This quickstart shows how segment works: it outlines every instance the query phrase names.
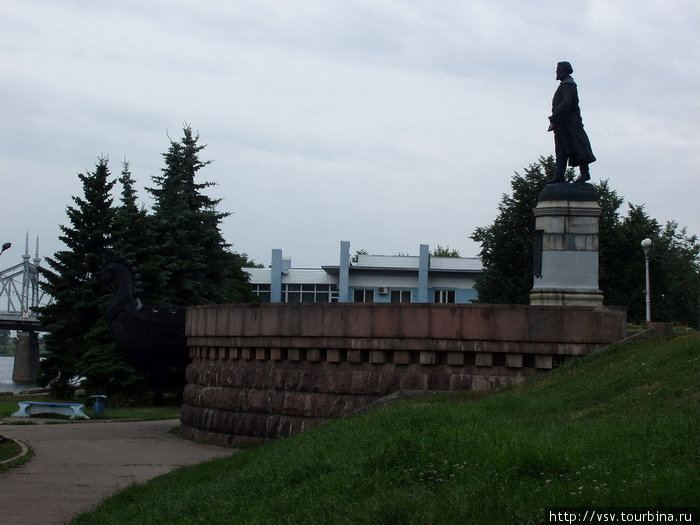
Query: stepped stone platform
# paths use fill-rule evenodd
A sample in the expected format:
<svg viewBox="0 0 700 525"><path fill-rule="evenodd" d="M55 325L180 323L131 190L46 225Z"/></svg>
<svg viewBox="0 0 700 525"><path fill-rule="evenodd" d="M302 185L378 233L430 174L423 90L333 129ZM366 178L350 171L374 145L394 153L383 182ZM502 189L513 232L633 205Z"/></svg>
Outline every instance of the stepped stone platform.
<svg viewBox="0 0 700 525"><path fill-rule="evenodd" d="M344 416L399 390L451 391L496 389L550 369L626 337L626 310L618 308L505 305L330 303L197 306L187 309L186 335L192 363L188 367L181 421L183 433L234 447L248 442L286 436L335 418Z"/></svg>

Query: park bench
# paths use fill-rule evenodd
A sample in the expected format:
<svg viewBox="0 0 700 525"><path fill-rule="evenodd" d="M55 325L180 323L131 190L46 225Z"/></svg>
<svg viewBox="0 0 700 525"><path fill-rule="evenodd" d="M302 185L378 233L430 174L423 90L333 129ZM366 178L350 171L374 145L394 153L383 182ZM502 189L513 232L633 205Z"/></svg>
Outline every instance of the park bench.
<svg viewBox="0 0 700 525"><path fill-rule="evenodd" d="M77 417L88 419L90 418L83 412L84 404L74 403L35 402L19 401L19 410L11 415L14 417L29 417L32 415L48 413L54 413L69 416L70 419L74 419Z"/></svg>

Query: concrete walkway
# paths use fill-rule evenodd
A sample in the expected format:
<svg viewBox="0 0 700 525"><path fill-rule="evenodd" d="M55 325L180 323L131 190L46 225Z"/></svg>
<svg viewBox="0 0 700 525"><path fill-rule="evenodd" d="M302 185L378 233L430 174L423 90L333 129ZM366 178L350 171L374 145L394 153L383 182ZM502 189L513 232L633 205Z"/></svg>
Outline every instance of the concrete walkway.
<svg viewBox="0 0 700 525"><path fill-rule="evenodd" d="M237 450L195 443L179 438L168 431L180 423L176 420L141 422L82 422L59 424L38 424L22 425L0 424L0 435L20 440L27 444L34 450L35 456L22 466L0 473L0 522L4 525L62 525L79 514L95 507L102 499L135 482L143 482L178 467L232 454Z"/></svg>

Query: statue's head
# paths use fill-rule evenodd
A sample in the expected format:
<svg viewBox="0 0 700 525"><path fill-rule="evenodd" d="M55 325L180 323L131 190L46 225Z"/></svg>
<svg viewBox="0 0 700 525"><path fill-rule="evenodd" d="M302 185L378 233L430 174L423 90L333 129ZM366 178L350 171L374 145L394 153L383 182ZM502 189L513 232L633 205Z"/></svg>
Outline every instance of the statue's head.
<svg viewBox="0 0 700 525"><path fill-rule="evenodd" d="M573 69L571 65L568 61L557 62L556 75L556 80L560 80L573 73Z"/></svg>

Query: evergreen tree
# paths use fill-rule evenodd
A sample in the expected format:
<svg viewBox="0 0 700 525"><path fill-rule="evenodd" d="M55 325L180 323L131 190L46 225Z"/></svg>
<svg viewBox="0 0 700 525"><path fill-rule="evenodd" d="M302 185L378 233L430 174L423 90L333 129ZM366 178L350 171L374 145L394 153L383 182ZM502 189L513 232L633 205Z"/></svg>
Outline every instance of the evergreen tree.
<svg viewBox="0 0 700 525"><path fill-rule="evenodd" d="M42 270L45 276L43 287L54 299L54 303L41 309L40 318L49 331L45 338L46 355L42 362L39 380L45 385L51 384L54 394L61 397L70 395L79 377L87 391L109 394L142 394L146 384L116 351L103 313L113 293L97 277L105 262L105 249L113 248L136 264L146 286L144 299L152 304L184 305L256 300L243 267L251 264L246 255L231 252L219 230L220 223L228 214L215 211L219 201L202 193L212 183L196 183L195 174L211 161L199 161L199 153L206 147L198 144L199 137L186 125L182 141L171 143L161 175L153 177L158 187L149 190L155 199L154 213L150 216L143 207L139 207L129 166L125 160L119 181L122 189L119 207L114 208L111 193L116 181L111 178L107 157L100 157L93 172L78 174L83 186L83 197L72 197L74 205L67 208L69 226L60 226L62 234L59 238L67 247L47 259L48 268Z"/></svg>
<svg viewBox="0 0 700 525"><path fill-rule="evenodd" d="M248 280L247 275L236 269L237 259L229 250L230 245L225 242L219 229L221 222L228 214L215 210L220 201L209 197L202 192L214 183L197 183L195 179L197 172L212 161L200 161L199 155L206 146L198 144L199 134L194 134L190 126L185 125L181 142L171 141L169 151L164 154L165 164L161 175L152 177L157 186L147 189L155 198L153 224L157 237L158 254L165 279L165 285L160 291L164 303L183 306L196 304L221 303L247 299L251 292L246 288Z"/></svg>
<svg viewBox="0 0 700 525"><path fill-rule="evenodd" d="M128 162L125 159L121 175L118 180L122 188L120 202L120 206L116 208L114 224L114 249L121 255L132 262L139 272L146 286L141 297L146 304L159 304L161 299L158 295L158 291L163 289L165 283L160 260L154 248L156 237L153 227L153 221L143 206L139 207L137 203L137 195Z"/></svg>
<svg viewBox="0 0 700 525"><path fill-rule="evenodd" d="M79 378L84 378L84 385L88 391L110 394L121 390L139 381L134 375L134 371L117 355L103 314L110 295L96 275L104 265L104 250L113 243L114 208L110 193L115 181L111 180L107 157L100 157L93 172L78 174L83 186L83 197L73 197L74 206L66 207L70 226L60 225L62 234L59 238L67 248L45 259L51 269L44 269L44 288L54 299L54 303L41 309L40 316L42 322L49 332L45 337L45 357L42 361L39 381L45 385L50 384L55 395L62 397L72 395L72 383Z"/></svg>

